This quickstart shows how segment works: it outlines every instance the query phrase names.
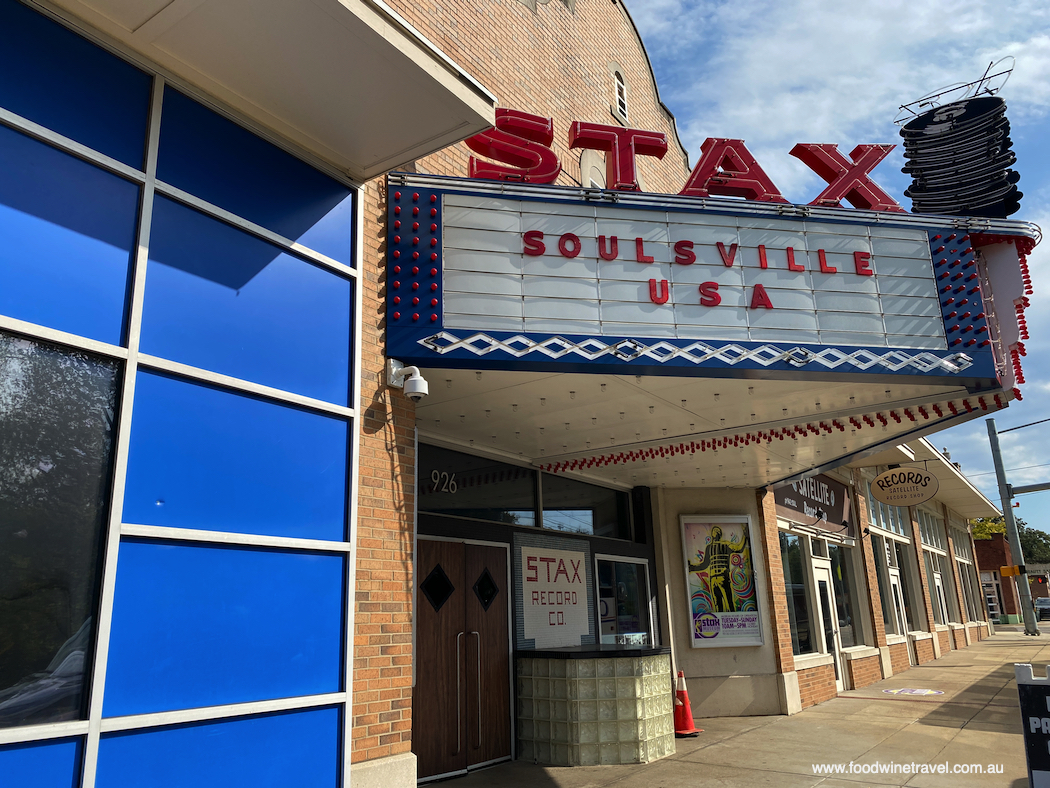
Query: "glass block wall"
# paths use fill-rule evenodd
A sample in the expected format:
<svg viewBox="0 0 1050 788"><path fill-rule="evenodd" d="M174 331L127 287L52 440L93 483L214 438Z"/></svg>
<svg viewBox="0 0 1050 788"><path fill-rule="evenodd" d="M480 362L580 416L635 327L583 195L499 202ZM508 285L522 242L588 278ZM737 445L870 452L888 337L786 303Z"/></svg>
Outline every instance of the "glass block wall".
<svg viewBox="0 0 1050 788"><path fill-rule="evenodd" d="M340 785L349 761L350 536L353 531L358 300L356 253L357 196L351 184L249 130L214 105L14 0L0 0L0 523L0 783L22 786Z"/></svg>
<svg viewBox="0 0 1050 788"><path fill-rule="evenodd" d="M571 659L543 657L520 657L516 659L518 758L561 766L578 766L647 763L675 753L672 686L669 654L636 657L628 656Z"/></svg>

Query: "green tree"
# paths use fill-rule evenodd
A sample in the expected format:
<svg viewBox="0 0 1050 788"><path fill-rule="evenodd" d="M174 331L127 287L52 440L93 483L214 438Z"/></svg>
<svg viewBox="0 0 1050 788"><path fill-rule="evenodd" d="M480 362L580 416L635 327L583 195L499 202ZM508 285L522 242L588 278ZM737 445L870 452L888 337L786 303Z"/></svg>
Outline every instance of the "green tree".
<svg viewBox="0 0 1050 788"><path fill-rule="evenodd" d="M1039 564L1050 563L1050 534L1033 527L1029 527L1022 518L1014 518L1017 524L1019 539L1026 563ZM994 533L1006 533L1005 519L1001 517L994 518L979 518L971 521L974 540L990 540Z"/></svg>
<svg viewBox="0 0 1050 788"><path fill-rule="evenodd" d="M993 533L1001 533L1005 534L1006 530L1004 517L997 517L995 518L977 518L971 521L973 537L976 540L990 540Z"/></svg>
<svg viewBox="0 0 1050 788"><path fill-rule="evenodd" d="M1038 529L1026 526L1022 521L1018 520L1019 537L1026 564L1041 564L1050 563L1050 534Z"/></svg>

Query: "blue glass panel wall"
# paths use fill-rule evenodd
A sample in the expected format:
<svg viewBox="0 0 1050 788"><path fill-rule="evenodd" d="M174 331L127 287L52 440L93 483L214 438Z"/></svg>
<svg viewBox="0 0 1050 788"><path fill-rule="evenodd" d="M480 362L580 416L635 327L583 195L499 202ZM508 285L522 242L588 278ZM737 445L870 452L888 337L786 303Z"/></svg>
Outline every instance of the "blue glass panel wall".
<svg viewBox="0 0 1050 788"><path fill-rule="evenodd" d="M335 707L246 718L215 723L169 727L138 732L105 735L101 738L96 783L97 788L113 788L131 786L138 788L238 788L337 787L340 746L340 713Z"/></svg>
<svg viewBox="0 0 1050 788"><path fill-rule="evenodd" d="M104 716L118 716L334 692L342 690L341 661L343 648L344 560L343 555L319 555L262 549L162 543L125 540L120 547L103 712Z"/></svg>
<svg viewBox="0 0 1050 788"><path fill-rule="evenodd" d="M0 106L135 168L142 169L152 81L149 75L15 0L0 0Z"/></svg>
<svg viewBox="0 0 1050 788"><path fill-rule="evenodd" d="M157 374L140 373L137 379L123 514L125 522L176 527L343 541L346 522L349 426L346 421Z"/></svg>
<svg viewBox="0 0 1050 788"><path fill-rule="evenodd" d="M175 90L165 89L158 165L159 179L346 264L353 264L351 236L353 221L352 190L275 146Z"/></svg>
<svg viewBox="0 0 1050 788"><path fill-rule="evenodd" d="M0 746L0 786L14 788L70 788L79 784L82 753L82 738L73 738Z"/></svg>
<svg viewBox="0 0 1050 788"><path fill-rule="evenodd" d="M0 127L0 314L114 344L121 344L130 263L137 223L139 192L138 186L10 129Z"/></svg>
<svg viewBox="0 0 1050 788"><path fill-rule="evenodd" d="M348 403L351 330L351 282L283 252L279 248L173 201L157 198L152 224L141 342L143 352L342 405Z"/></svg>

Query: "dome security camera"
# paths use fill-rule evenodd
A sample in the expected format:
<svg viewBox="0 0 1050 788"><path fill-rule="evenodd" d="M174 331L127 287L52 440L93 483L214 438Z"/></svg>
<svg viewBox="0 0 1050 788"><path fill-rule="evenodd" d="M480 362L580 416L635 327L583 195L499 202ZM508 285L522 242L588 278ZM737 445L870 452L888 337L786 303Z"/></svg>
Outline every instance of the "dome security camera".
<svg viewBox="0 0 1050 788"><path fill-rule="evenodd" d="M414 366L405 367L402 363L394 359L388 359L388 373L387 384L395 388L402 388L405 396L414 402L419 402L429 394L428 382L424 379L419 369Z"/></svg>
<svg viewBox="0 0 1050 788"><path fill-rule="evenodd" d="M415 402L420 401L429 394L428 382L417 372L407 378L404 382L403 390L406 397Z"/></svg>

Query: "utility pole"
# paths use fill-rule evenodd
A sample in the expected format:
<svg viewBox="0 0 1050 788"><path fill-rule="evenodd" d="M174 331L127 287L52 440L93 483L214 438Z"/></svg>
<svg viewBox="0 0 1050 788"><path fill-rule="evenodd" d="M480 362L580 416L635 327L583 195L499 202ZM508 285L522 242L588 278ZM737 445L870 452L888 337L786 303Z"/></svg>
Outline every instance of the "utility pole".
<svg viewBox="0 0 1050 788"><path fill-rule="evenodd" d="M1012 490L1006 479L997 432L994 419L988 418L987 424L992 456L997 478L1008 538L1015 563L1024 570L1024 558L1012 506ZM1026 571L1022 571L1017 577L1018 588L1026 635L1037 636L1041 634L1036 620Z"/></svg>

